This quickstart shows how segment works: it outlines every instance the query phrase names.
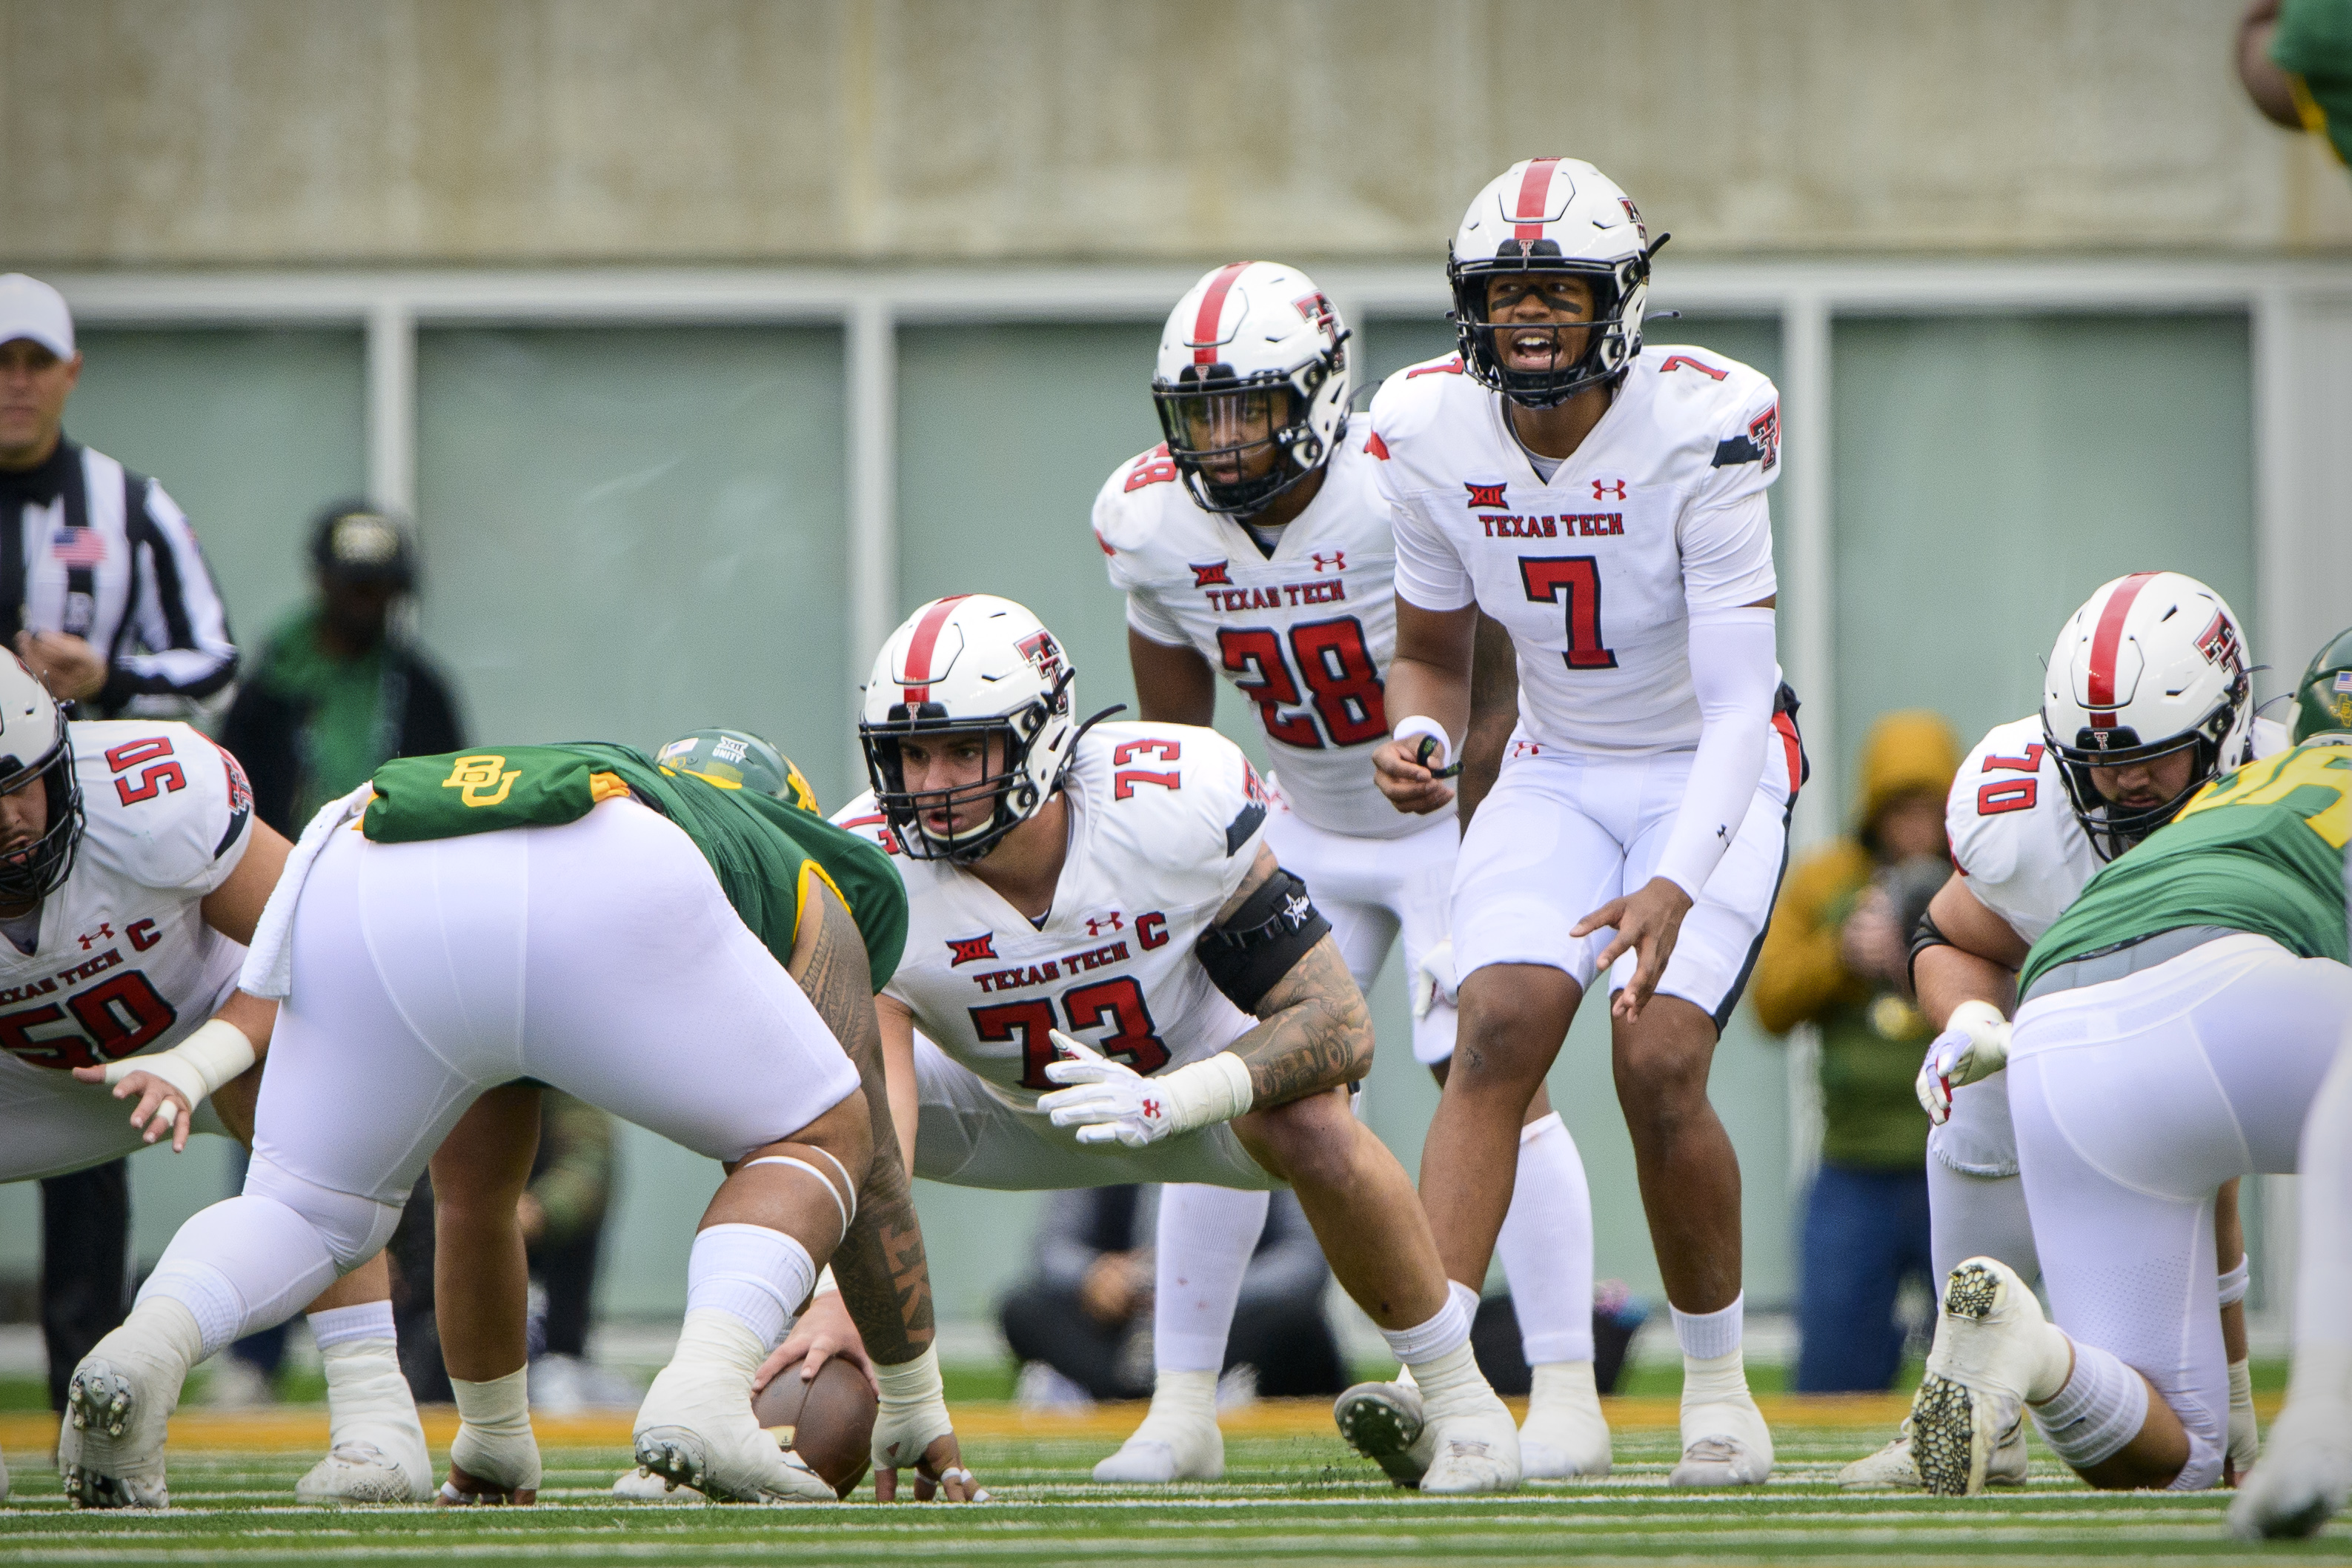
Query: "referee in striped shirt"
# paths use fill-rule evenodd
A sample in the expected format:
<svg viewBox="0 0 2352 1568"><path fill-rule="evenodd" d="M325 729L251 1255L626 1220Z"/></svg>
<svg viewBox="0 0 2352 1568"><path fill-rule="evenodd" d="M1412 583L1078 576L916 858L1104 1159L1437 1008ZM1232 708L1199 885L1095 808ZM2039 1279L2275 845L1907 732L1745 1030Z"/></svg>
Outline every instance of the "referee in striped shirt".
<svg viewBox="0 0 2352 1568"><path fill-rule="evenodd" d="M61 413L81 370L70 314L58 290L20 272L0 276L0 632L53 692L85 716L109 717L144 697L201 700L228 685L237 663L223 605L184 515L153 480L129 472L117 460L62 437ZM70 1370L128 1311L130 1201L126 1163L118 1161L42 1182L41 1313L53 1408L60 1409Z"/></svg>
<svg viewBox="0 0 2352 1568"><path fill-rule="evenodd" d="M114 458L63 437L61 414L81 370L70 313L56 289L19 272L0 276L0 630L41 680L85 717L117 715L142 697L201 700L223 689L235 675L237 660L222 601L185 515L153 479L131 472Z"/></svg>

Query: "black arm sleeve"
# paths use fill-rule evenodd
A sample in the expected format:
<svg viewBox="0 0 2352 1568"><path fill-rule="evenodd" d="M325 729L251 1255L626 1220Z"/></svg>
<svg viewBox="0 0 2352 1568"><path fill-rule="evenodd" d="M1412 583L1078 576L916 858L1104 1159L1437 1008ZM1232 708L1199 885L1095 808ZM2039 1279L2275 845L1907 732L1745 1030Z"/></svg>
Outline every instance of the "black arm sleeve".
<svg viewBox="0 0 2352 1568"><path fill-rule="evenodd" d="M1935 922L1930 912L1923 911L1912 935L1906 974L1913 996L1916 996L1916 965L1921 953L1933 946L1956 946Z"/></svg>
<svg viewBox="0 0 2352 1568"><path fill-rule="evenodd" d="M1288 870L1279 868L1225 923L1202 933L1194 951L1217 988L1244 1011L1255 1013L1259 1002L1332 927L1313 905L1304 882Z"/></svg>

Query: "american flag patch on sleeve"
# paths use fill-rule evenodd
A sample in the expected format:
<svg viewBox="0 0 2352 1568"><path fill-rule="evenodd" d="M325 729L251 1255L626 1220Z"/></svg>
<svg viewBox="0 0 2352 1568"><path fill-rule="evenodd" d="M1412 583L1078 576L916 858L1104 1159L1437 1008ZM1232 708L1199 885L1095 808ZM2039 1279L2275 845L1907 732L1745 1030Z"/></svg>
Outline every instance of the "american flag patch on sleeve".
<svg viewBox="0 0 2352 1568"><path fill-rule="evenodd" d="M108 554L107 540L96 530L83 526L60 529L53 538L51 551L54 557L69 567L93 568L104 562Z"/></svg>

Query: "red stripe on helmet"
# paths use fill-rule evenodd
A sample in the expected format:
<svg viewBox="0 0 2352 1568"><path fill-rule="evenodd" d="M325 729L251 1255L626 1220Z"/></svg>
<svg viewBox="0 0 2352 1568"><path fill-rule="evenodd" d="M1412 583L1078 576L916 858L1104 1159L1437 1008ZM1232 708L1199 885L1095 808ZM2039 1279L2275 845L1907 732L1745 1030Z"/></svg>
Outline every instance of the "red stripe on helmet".
<svg viewBox="0 0 2352 1568"><path fill-rule="evenodd" d="M2141 591L2155 573L2134 574L2122 581L2103 609L2094 635L2087 680L2087 702L2094 729L2113 728L2114 721L2116 658L2127 613Z"/></svg>
<svg viewBox="0 0 2352 1568"><path fill-rule="evenodd" d="M1217 360L1215 346L1224 302L1235 280L1250 263L1238 262L1226 265L1211 279L1197 313L1192 334L1195 364L1202 365L1214 364Z"/></svg>
<svg viewBox="0 0 2352 1568"><path fill-rule="evenodd" d="M969 595L959 595L940 599L926 611L916 626L907 655L906 680L903 684L903 699L909 708L929 700L931 659L940 631L957 605Z"/></svg>
<svg viewBox="0 0 2352 1568"><path fill-rule="evenodd" d="M1522 179L1515 216L1515 237L1525 243L1540 237L1552 178L1560 158L1552 157L1531 160Z"/></svg>

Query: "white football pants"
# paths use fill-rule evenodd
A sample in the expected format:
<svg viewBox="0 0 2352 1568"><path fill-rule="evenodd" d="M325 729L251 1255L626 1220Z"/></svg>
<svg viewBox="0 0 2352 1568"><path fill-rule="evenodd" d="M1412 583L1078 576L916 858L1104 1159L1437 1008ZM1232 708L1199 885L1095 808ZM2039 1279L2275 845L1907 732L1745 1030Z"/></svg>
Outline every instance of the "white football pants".
<svg viewBox="0 0 2352 1568"><path fill-rule="evenodd" d="M205 1332L206 1350L283 1319L384 1244L414 1183L448 1131L484 1089L535 1078L715 1160L730 1161L803 1128L859 1089L857 1073L797 984L738 917L693 841L664 817L632 800L609 800L574 824L385 846L338 830L303 885L291 931L293 990L279 1014L258 1100L253 1161L244 1194L199 1213L176 1235L146 1289L186 1300Z"/></svg>
<svg viewBox="0 0 2352 1568"><path fill-rule="evenodd" d="M2294 1172L2304 1122L2332 1062L2352 1006L2352 968L2331 960L2298 958L2268 938L2242 932L2215 940L2126 978L2037 996L2019 1009L2007 1077L2022 1177L2055 1322L2075 1340L2107 1350L2141 1373L2180 1416L2192 1454L2175 1488L2196 1490L2220 1479L2227 1440L2229 1382L2218 1314L2212 1208L2219 1185L2243 1173Z"/></svg>

